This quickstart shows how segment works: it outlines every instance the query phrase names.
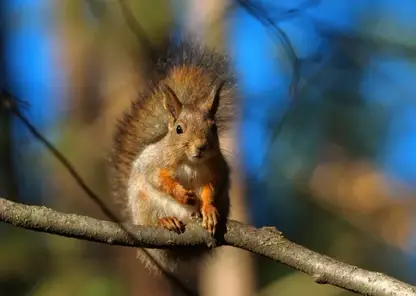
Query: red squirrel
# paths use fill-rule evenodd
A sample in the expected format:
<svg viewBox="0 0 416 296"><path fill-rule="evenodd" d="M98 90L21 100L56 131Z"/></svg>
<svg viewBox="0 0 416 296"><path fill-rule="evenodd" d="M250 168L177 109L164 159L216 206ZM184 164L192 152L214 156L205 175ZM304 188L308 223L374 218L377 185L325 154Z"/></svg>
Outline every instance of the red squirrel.
<svg viewBox="0 0 416 296"><path fill-rule="evenodd" d="M140 95L132 103L130 108L120 119L116 129L112 161L113 170L112 181L114 197L123 210L127 220L133 224L159 226L178 233L182 233L194 214L202 216L202 226L213 235L220 223L225 223L229 213L229 160L227 150L221 143L235 123L235 84L227 57L211 49L191 41L183 41L178 44L172 43L158 60L151 76L149 91ZM209 254L209 249L145 249L166 271L178 276L195 289L197 285L196 275L204 255ZM158 274L157 268L144 256L139 255L140 259L152 270Z"/></svg>

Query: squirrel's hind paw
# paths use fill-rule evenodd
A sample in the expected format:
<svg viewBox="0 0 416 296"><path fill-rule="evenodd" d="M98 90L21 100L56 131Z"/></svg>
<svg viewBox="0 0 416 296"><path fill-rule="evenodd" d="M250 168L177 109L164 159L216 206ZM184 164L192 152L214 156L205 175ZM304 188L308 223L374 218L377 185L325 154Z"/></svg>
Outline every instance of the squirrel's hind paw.
<svg viewBox="0 0 416 296"><path fill-rule="evenodd" d="M165 218L160 218L158 222L159 222L159 226L160 226L167 229L171 231L173 231L179 234L179 233L183 233L185 231L185 227L183 223L176 217L163 217Z"/></svg>

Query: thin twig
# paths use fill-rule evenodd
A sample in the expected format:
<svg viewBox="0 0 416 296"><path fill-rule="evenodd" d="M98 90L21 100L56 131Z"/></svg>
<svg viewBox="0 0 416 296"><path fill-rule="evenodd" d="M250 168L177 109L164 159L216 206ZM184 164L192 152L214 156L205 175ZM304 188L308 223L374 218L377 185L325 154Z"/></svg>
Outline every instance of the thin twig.
<svg viewBox="0 0 416 296"><path fill-rule="evenodd" d="M115 214L109 208L85 182L66 157L43 136L20 111L18 107L22 101L14 97L8 91L3 90L0 98L0 102L5 109L11 111L15 116L19 118L35 138L39 140L64 166L80 187L92 201L96 203L105 215L112 221L118 223L128 236L133 240L137 239L134 233L132 232L121 223L122 220ZM195 292L191 290L179 279L171 273L167 271L145 250L142 251L147 255L149 260L163 272L169 281L170 281L187 295L192 296L197 296Z"/></svg>

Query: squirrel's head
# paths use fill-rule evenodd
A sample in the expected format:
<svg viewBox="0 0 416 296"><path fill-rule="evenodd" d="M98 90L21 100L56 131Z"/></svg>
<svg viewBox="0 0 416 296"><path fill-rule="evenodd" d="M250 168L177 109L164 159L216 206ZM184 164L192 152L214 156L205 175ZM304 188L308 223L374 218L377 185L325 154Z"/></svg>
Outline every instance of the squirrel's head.
<svg viewBox="0 0 416 296"><path fill-rule="evenodd" d="M182 160L197 164L205 161L217 156L220 152L215 116L219 105L220 93L224 83L217 86L206 99L196 104L182 104L172 89L166 85L164 86L163 97L163 105L169 115L168 135L170 144L176 155L182 157Z"/></svg>

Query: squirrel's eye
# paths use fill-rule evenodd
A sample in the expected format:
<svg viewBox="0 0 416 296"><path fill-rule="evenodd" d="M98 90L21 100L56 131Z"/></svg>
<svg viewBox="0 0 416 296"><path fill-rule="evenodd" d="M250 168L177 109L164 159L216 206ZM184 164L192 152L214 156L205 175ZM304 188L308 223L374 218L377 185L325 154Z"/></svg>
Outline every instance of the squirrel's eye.
<svg viewBox="0 0 416 296"><path fill-rule="evenodd" d="M183 132L183 130L181 126L179 125L177 125L176 130L177 134L182 134Z"/></svg>

